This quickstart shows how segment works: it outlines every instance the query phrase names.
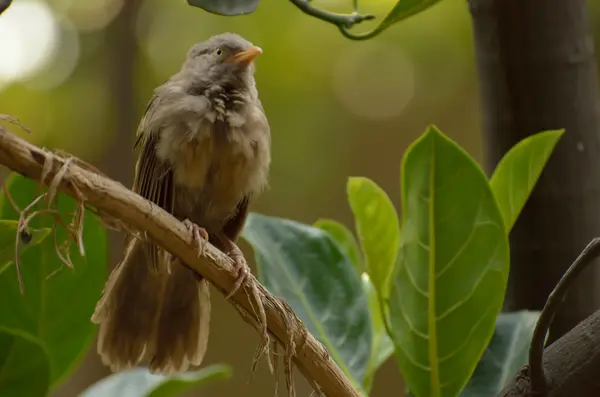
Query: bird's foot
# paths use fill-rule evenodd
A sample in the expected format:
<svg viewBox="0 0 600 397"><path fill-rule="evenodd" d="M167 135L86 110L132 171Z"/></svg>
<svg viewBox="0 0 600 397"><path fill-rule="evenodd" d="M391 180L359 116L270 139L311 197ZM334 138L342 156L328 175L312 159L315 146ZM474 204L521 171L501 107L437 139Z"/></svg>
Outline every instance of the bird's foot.
<svg viewBox="0 0 600 397"><path fill-rule="evenodd" d="M183 222L188 229L192 236L192 240L194 245L198 250L197 255L199 257L202 255L204 248L205 243L209 240L209 236L205 228L203 228L194 223L188 219L185 219Z"/></svg>
<svg viewBox="0 0 600 397"><path fill-rule="evenodd" d="M236 293L246 279L251 270L241 250L233 241L229 240L228 244L229 248L227 255L234 260L234 268L237 273L236 281L232 289L226 297L227 300Z"/></svg>

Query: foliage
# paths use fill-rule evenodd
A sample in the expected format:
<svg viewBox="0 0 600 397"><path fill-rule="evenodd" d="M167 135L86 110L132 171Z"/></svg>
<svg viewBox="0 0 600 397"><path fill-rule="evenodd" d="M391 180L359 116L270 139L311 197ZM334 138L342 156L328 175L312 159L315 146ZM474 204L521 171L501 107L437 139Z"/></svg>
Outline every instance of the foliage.
<svg viewBox="0 0 600 397"><path fill-rule="evenodd" d="M35 245L20 253L21 269L25 294L20 293L15 266L10 266L0 274L0 290L2 294L0 301L0 327L18 335L23 335L32 340L39 342L47 353L50 363L50 385L55 386L71 371L87 350L95 334L95 329L89 320L100 294L106 275L106 232L90 213L86 215L83 239L86 250L86 256L81 258L75 246L69 251L75 269L66 269L57 255L53 238L45 238ZM37 183L17 174L13 174L5 183L18 208L24 208L36 197ZM59 215L64 219L70 219L69 213L75 212L76 202L68 196L60 194L57 198ZM18 220L19 216L4 195L0 201L0 212L3 220ZM51 228L55 221L51 216L39 215L30 222L31 228ZM58 226L56 236L58 242L67 241L67 233ZM42 204L37 204L32 210L41 209Z"/></svg>
<svg viewBox="0 0 600 397"><path fill-rule="evenodd" d="M407 151L402 166L402 192L403 216L402 245L389 303L392 335L397 347L396 355L411 391L419 396L455 396L464 387L493 332L494 322L502 307L509 267L508 240L499 210L485 175L473 160L456 145L432 128Z"/></svg>
<svg viewBox="0 0 600 397"><path fill-rule="evenodd" d="M259 277L267 289L286 300L306 325L311 333L323 343L329 353L357 387L362 383L371 352L372 336L372 329L367 298L364 293L360 278L351 261L336 241L324 231L292 221L269 217L257 214L250 214L243 235L255 248L256 260Z"/></svg>
<svg viewBox="0 0 600 397"><path fill-rule="evenodd" d="M389 297L390 281L397 257L400 239L400 226L397 213L387 194L376 184L367 178L355 177L349 179L347 189L349 203L355 218L356 229L364 254L364 259L366 270L376 290L383 300Z"/></svg>
<svg viewBox="0 0 600 397"><path fill-rule="evenodd" d="M547 160L564 130L544 132L525 138L511 149L501 160L493 174L490 183L503 217L506 228L510 231L540 175Z"/></svg>
<svg viewBox="0 0 600 397"><path fill-rule="evenodd" d="M138 368L114 374L100 381L93 385L81 394L81 397L103 397L110 396L131 397L170 397L180 395L188 391L196 389L214 380L231 378L231 368L224 365L212 365L193 372L189 372L177 375L168 376L151 374L146 368Z"/></svg>
<svg viewBox="0 0 600 397"><path fill-rule="evenodd" d="M7 396L15 396L19 395L32 396L41 396L46 395L50 384L51 376L50 360L46 350L40 340L29 335L15 330L1 327L0 332L0 395Z"/></svg>
<svg viewBox="0 0 600 397"><path fill-rule="evenodd" d="M0 220L0 274L5 270L13 263L15 256L15 236L17 235L18 221L14 220L4 220ZM21 247L20 251L22 254L26 250L39 244L50 234L51 230L50 228L42 228L38 229L31 229L26 232L29 237L24 238L20 236L21 242Z"/></svg>
<svg viewBox="0 0 600 397"><path fill-rule="evenodd" d="M394 354L411 394L419 397L494 396L527 360L527 352L538 312L500 313L509 269L508 235L562 132L549 131L525 139L505 155L489 181L468 153L432 126L405 152L401 169L402 211L399 217L389 196L375 182L363 177L350 177L347 187L349 205L354 216L355 232L335 220L320 219L312 226L289 220L251 213L242 235L253 247L260 280L273 293L286 300L360 392L369 395L377 369ZM106 233L92 213L86 213L83 238L87 256L81 257L74 247L70 253L74 268L68 270L57 256L55 238L48 238L56 219L39 215L28 223L26 233L18 233L19 215L4 195L0 202L0 394L46 395L76 368L96 332L89 320L106 278ZM156 376L141 368L112 375L89 388L83 395L90 397L116 395L175 396L214 380L232 376L227 366L216 365L174 376ZM25 208L36 195L37 183L13 174L5 185L19 208ZM59 193L57 206L61 219L68 219L78 203ZM17 234L21 240L20 262L26 294L20 295L14 258ZM58 227L56 241L66 241L67 233Z"/></svg>
<svg viewBox="0 0 600 397"><path fill-rule="evenodd" d="M359 35L351 35L350 38L365 39L373 37L388 28L392 25L409 17L417 14L427 9L442 0L398 0L396 4L377 27L369 32Z"/></svg>
<svg viewBox="0 0 600 397"><path fill-rule="evenodd" d="M54 238L48 238L56 221L53 217L41 214L28 223L26 236L18 232L19 216L5 195L0 199L0 352L0 395L24 395L37 396L46 395L74 371L89 348L97 330L90 319L106 279L107 242L105 230L93 213L86 211L83 226L83 239L86 255L82 258L74 245L69 254L74 269L65 268L58 256ZM222 366L211 366L197 372L165 377L155 376L137 370L107 378L89 390L87 395L100 396L112 396L119 387L125 387L139 397L141 389L147 390L148 396L159 397L175 396L213 380L231 376L229 368ZM37 183L18 174L12 174L5 182L9 195L20 209L27 207L39 193ZM76 209L76 201L60 193L56 199L60 218L64 221L69 219ZM15 240L18 233L21 240L19 255L25 294L21 294L14 264ZM56 230L56 242L67 242L67 232L58 226ZM29 215L43 208L41 203L30 208Z"/></svg>
<svg viewBox="0 0 600 397"><path fill-rule="evenodd" d="M402 219L401 224L388 196L374 182L364 178L350 178L348 185L348 197L355 219L358 242L351 231L337 221L321 219L313 227L286 220L252 214L243 235L253 247L261 281L269 290L287 301L318 339L327 347L333 358L352 381L368 395L376 369L394 352L412 395L448 397L463 395L492 396L523 363L536 313L511 313L499 315L503 302L509 268L508 234L562 132L553 131L537 134L516 145L499 164L491 181L466 152L432 126L404 154L401 173L402 199ZM350 345L354 355L344 353ZM363 289L356 289L362 278Z"/></svg>
<svg viewBox="0 0 600 397"><path fill-rule="evenodd" d="M471 379L459 396L463 397L495 396L502 390L519 369L527 363L530 343L540 312L519 311L500 314L497 320L494 334Z"/></svg>

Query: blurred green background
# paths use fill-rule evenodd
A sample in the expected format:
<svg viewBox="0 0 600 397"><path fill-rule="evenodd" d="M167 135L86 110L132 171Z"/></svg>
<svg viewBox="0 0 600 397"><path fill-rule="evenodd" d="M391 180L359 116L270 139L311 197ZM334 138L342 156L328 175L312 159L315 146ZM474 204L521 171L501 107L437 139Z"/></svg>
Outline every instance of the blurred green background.
<svg viewBox="0 0 600 397"><path fill-rule="evenodd" d="M263 48L264 54L257 59L257 86L271 125L273 158L269 190L255 203L252 210L311 223L322 217L334 218L351 226L352 217L346 201L345 184L348 176L368 176L384 188L399 209L399 168L403 150L430 125L434 123L481 162L482 152L478 91L470 17L466 0L447 0L368 41L354 42L343 37L334 26L306 16L287 1L264 0L252 16L220 17L189 6L184 0L174 1L145 0L17 0L0 18L0 112L16 116L33 131L26 138L40 145L65 149L99 166L106 173L130 187L133 163L131 148L137 123L154 88L178 70L190 45L223 31L235 31ZM250 384L246 384L258 336L217 293L213 292L212 332L206 363L222 362L234 366L234 379L217 383L196 394L206 396L273 395L274 383L263 362ZM109 372L98 360L94 344L77 373L56 392L55 396L72 396ZM393 358L378 372L372 397L401 395L403 386ZM383 17L394 4L393 0L372 0L361 5L360 11ZM314 0L315 6L341 12L351 12L350 0ZM111 233L111 268L120 257L122 237ZM597 40L600 33L600 4L589 6ZM300 397L310 395L310 389L300 374L295 376ZM355 27L358 32L374 27L377 21ZM280 390L285 386L281 377Z"/></svg>

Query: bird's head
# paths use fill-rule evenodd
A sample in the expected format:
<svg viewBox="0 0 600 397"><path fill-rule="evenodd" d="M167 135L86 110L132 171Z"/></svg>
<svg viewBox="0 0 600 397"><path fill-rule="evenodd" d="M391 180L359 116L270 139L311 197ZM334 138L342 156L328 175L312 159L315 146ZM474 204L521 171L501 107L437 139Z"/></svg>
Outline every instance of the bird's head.
<svg viewBox="0 0 600 397"><path fill-rule="evenodd" d="M229 33L224 33L211 37L208 41L201 42L191 47L181 72L189 78L196 91L202 91L214 85L236 89L250 88L254 86L254 66L253 61L256 56L262 53L261 49L237 34Z"/></svg>

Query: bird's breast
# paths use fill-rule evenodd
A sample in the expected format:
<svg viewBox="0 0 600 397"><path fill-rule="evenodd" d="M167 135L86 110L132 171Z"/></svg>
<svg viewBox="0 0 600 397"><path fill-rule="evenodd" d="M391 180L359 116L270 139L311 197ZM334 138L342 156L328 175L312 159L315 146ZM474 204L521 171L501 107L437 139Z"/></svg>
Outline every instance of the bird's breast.
<svg viewBox="0 0 600 397"><path fill-rule="evenodd" d="M266 185L270 160L270 136L268 124L263 112L254 105L241 112L230 111L223 113L213 111L209 112L202 118L188 121L162 130L159 146L169 146L157 151L167 154L176 185L179 189L181 198L175 197L176 204L183 212L201 208L205 218L196 222L210 223L212 219L225 218L236 209L238 203L246 196L259 193ZM181 208L187 206L191 208Z"/></svg>

